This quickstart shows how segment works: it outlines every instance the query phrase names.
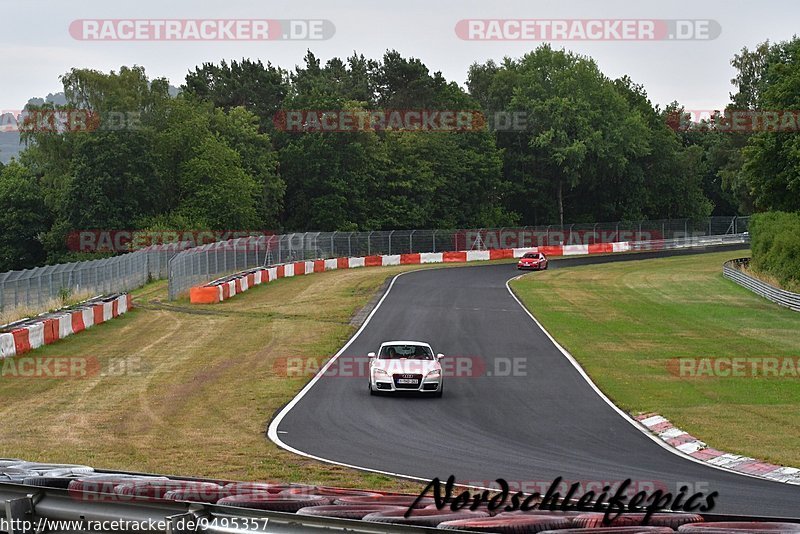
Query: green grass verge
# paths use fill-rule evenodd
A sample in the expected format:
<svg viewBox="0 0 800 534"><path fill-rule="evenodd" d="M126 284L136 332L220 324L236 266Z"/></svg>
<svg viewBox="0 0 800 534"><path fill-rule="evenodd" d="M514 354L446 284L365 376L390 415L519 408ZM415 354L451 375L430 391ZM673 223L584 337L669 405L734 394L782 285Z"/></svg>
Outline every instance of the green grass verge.
<svg viewBox="0 0 800 534"><path fill-rule="evenodd" d="M632 413L659 412L678 426L720 450L747 455L785 465L800 466L800 378L789 373L782 377L684 377L670 370L670 360L677 358L800 357L800 313L779 307L722 277L722 262L747 254L736 251L551 270L530 274L512 283L512 288L545 328L580 362L595 383L620 407Z"/></svg>
<svg viewBox="0 0 800 534"><path fill-rule="evenodd" d="M292 399L311 377L286 376L286 357L306 357L321 365L355 332L350 320L374 295L389 276L425 265L341 270L282 279L255 288L217 305L191 306L186 298L168 303L166 281L155 282L133 292L136 308L119 318L35 351L29 356L87 358L99 362L100 372L84 378L27 378L0 374L0 456L47 462L84 463L100 468L239 480L270 480L417 492L423 487L416 483L317 462L280 449L264 436L272 415Z"/></svg>

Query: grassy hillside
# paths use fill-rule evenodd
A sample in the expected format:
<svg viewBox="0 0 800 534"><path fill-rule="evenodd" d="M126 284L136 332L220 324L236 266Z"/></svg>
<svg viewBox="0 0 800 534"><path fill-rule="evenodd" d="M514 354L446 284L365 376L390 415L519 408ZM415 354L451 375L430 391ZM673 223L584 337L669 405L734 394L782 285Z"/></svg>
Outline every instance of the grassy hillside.
<svg viewBox="0 0 800 534"><path fill-rule="evenodd" d="M722 262L746 253L729 252L552 270L532 274L512 283L512 287L547 330L578 359L591 377L617 405L633 413L656 411L669 418L678 426L719 449L800 467L800 377L787 368L782 377L772 376L710 377L699 371L695 377L681 376L675 358L797 358L800 354L800 313L781 308L722 277Z"/></svg>
<svg viewBox="0 0 800 534"><path fill-rule="evenodd" d="M135 311L30 354L37 357L67 357L97 359L100 373L84 379L20 378L12 376L0 377L0 457L18 457L38 461L86 463L95 467L244 480L268 479L390 489L420 489L414 484L326 465L282 451L264 436L269 419L303 387L308 377L288 378L280 371L282 358L294 356L314 357L322 361L335 353L352 333L351 316L368 302L389 276L417 266L345 270L285 279L257 287L223 304L193 307L185 301L166 303L166 281L158 282L134 292Z"/></svg>

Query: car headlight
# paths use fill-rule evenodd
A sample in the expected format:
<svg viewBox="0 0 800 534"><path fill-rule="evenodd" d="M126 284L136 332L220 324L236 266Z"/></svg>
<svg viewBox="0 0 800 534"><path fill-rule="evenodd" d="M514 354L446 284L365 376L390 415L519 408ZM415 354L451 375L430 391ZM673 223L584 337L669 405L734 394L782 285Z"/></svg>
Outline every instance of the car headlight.
<svg viewBox="0 0 800 534"><path fill-rule="evenodd" d="M441 376L441 371L437 369L432 371L427 374L427 378L436 378Z"/></svg>
<svg viewBox="0 0 800 534"><path fill-rule="evenodd" d="M379 368L376 368L373 370L376 376L387 376L388 378L388 373L384 370Z"/></svg>

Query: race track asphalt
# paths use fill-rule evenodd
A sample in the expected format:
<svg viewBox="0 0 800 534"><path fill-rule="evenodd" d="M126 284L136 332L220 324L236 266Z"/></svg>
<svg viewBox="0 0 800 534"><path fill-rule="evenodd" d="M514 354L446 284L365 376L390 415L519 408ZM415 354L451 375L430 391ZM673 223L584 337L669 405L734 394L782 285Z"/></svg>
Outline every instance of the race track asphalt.
<svg viewBox="0 0 800 534"><path fill-rule="evenodd" d="M603 400L508 292L506 282L519 274L514 264L489 264L446 269L421 270L399 276L372 318L327 372L273 422L274 433L285 446L311 456L363 468L425 479L455 475L457 482L484 486L499 478L532 490L548 486L558 475L571 482L614 482L631 478L640 489L665 488L673 492L684 482L702 493L719 492L714 512L721 513L800 518L800 487L740 475L693 462L663 448L629 422ZM471 376L446 377L444 398L421 398L417 396L369 396L366 374L354 370L353 358L362 359L384 341L394 339L424 340L449 358L475 357L486 365ZM703 250L563 259L551 262L554 269L614 261L635 261L656 256L695 253ZM525 360L526 373L504 373L508 360L517 358Z"/></svg>

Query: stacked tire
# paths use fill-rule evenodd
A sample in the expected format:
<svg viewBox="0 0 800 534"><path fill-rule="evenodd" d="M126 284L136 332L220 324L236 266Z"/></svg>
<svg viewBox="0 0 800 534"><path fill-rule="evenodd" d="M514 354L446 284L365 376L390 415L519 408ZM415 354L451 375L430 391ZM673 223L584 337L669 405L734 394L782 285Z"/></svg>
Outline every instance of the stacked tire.
<svg viewBox="0 0 800 534"><path fill-rule="evenodd" d="M419 526L426 527L436 527L442 523L450 521L463 520L472 520L480 518L489 518L489 513L481 511L472 511L466 510L452 511L447 508L440 510L430 508L418 509L413 509L407 518L405 516L408 512L407 507L405 509L375 512L367 515L362 518L364 521L380 523L388 523Z"/></svg>
<svg viewBox="0 0 800 534"><path fill-rule="evenodd" d="M683 525L677 529L679 533L693 534L758 534L766 532L786 534L793 534L800 533L800 523L786 523L776 522L772 523L764 522L710 522L706 523L692 524Z"/></svg>
<svg viewBox="0 0 800 534"><path fill-rule="evenodd" d="M408 508L377 504L365 504L363 505L326 505L300 508L297 512L298 515L313 516L320 516L347 519L355 519L359 520L370 514L381 512L404 512Z"/></svg>
<svg viewBox="0 0 800 534"><path fill-rule="evenodd" d="M493 517L463 519L444 522L438 525L438 529L453 530L466 530L478 532L487 532L503 534L512 534L535 533L556 529L568 528L571 524L571 518L554 514L499 514Z"/></svg>
<svg viewBox="0 0 800 534"><path fill-rule="evenodd" d="M220 505L264 510L284 512L296 512L303 508L327 505L331 503L330 497L313 495L286 495L279 493L252 493L254 494L234 495L220 499L216 504Z"/></svg>
<svg viewBox="0 0 800 534"><path fill-rule="evenodd" d="M680 526L686 524L703 522L703 517L697 514L683 513L657 513L653 514L649 517L646 525L644 525L646 514L642 513L628 513L620 515L613 519L608 526L604 523L606 514L600 513L587 513L575 517L573 521L573 526L577 528L598 528L605 527L644 526L667 527L674 530Z"/></svg>

